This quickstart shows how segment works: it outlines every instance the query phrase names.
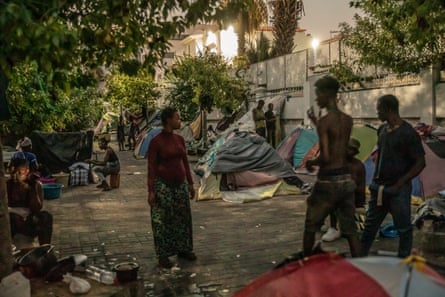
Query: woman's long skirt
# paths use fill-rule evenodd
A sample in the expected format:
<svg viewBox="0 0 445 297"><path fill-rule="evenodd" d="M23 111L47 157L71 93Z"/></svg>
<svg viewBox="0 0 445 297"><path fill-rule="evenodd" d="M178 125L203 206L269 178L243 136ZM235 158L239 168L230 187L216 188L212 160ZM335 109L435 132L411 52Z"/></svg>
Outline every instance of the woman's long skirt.
<svg viewBox="0 0 445 297"><path fill-rule="evenodd" d="M156 179L154 189L156 197L155 206L151 208L151 215L153 235L156 254L160 258L164 258L182 253L193 252L192 226L192 222L188 184L186 183L176 187L171 187Z"/></svg>

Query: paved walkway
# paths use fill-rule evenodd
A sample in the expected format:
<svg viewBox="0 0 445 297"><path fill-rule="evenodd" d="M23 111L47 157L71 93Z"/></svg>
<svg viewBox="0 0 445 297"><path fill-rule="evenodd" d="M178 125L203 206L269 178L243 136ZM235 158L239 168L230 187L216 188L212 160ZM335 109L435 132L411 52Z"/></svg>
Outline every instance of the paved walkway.
<svg viewBox="0 0 445 297"><path fill-rule="evenodd" d="M301 249L303 224L305 212L305 196L281 197L250 204L233 204L221 201L211 201L192 203L195 251L199 260L194 263L179 262L177 267L169 271L158 269L154 251L146 191L146 161L133 159L130 152L121 152L122 169L121 174L121 188L108 192L102 192L93 185L66 189L60 199L45 202L45 208L53 213L55 222L53 242L61 256L82 253L88 255L90 264L107 267L122 261L136 261L141 264L141 275L144 280L146 296L228 296L259 275L272 269L276 263L282 260L288 255ZM346 241L341 240L324 247L341 252L348 252ZM394 250L398 240L380 240L374 247Z"/></svg>

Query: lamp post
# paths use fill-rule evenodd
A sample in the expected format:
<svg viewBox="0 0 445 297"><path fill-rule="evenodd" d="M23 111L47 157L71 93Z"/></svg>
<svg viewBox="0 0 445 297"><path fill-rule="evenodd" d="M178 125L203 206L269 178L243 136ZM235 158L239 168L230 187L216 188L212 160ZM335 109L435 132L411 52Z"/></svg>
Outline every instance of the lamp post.
<svg viewBox="0 0 445 297"><path fill-rule="evenodd" d="M311 43L313 48L314 54L314 59L313 63L314 65L312 66L316 66L317 58L317 49L319 45L319 43L320 43L318 39L314 38Z"/></svg>
<svg viewBox="0 0 445 297"><path fill-rule="evenodd" d="M329 65L331 65L331 48L332 38L332 34L341 33L341 31L336 30L332 30L328 33L330 33L329 46Z"/></svg>

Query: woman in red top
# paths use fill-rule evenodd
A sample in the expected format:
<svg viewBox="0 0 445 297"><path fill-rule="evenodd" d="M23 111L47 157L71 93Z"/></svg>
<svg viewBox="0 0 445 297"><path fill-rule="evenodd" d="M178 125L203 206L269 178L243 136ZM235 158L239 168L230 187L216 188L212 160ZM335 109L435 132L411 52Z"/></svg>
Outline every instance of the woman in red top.
<svg viewBox="0 0 445 297"><path fill-rule="evenodd" d="M151 140L148 152L148 202L151 208L151 218L155 248L159 261L159 265L164 268L172 268L169 257L174 255L192 261L197 260L193 251L192 222L190 200L194 198L195 193L184 140L181 136L174 134L173 130L180 128L181 124L180 117L176 109L168 107L161 112L161 118L164 130Z"/></svg>

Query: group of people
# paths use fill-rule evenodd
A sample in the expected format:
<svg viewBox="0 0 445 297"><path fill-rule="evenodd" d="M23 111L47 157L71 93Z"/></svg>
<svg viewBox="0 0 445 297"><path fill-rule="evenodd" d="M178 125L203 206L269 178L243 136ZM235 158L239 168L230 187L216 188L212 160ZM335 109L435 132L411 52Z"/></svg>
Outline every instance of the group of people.
<svg viewBox="0 0 445 297"><path fill-rule="evenodd" d="M128 132L128 146L129 150L134 150L136 145L136 139L140 132L139 126L138 126L135 118L131 116L130 116L129 120L130 122L130 126ZM125 151L125 122L123 117L122 114L119 118L119 121L117 127L117 138L119 146L119 151Z"/></svg>
<svg viewBox="0 0 445 297"><path fill-rule="evenodd" d="M320 153L318 158L306 161L306 168L311 171L318 167L317 180L308 198L303 241L303 252L306 257L313 254L316 233L320 230L327 217L331 215L331 227L335 230L339 221L339 233L348 240L352 257L367 256L380 226L388 213L392 214L395 226L399 233L400 238L398 256L405 257L411 253L412 243L412 231L410 215L411 180L421 172L425 165L425 155L420 138L412 126L400 117L398 99L392 95L385 95L377 100L377 111L379 119L384 123L378 130L378 146L376 166L366 218L362 234L359 239L355 217L356 207L363 208L366 202L365 187L365 167L355 156L359 153L360 143L351 136L353 119L338 108L337 97L340 86L337 80L330 76L325 76L315 83L318 107L327 111L325 115L316 117L312 108L308 113L309 118L314 122L319 138ZM192 261L196 260L196 256L193 252L192 219L189 200L194 198L195 193L184 140L172 131L180 127L180 116L176 109L170 107L163 110L161 116L164 130L152 140L148 153L148 203L151 208L151 216L155 249L161 267L169 269L173 265L169 258L174 255ZM264 101L260 100L253 114L257 133L262 136L268 135L271 143L275 133L273 105L269 105L268 114L263 113Z"/></svg>
<svg viewBox="0 0 445 297"><path fill-rule="evenodd" d="M308 198L303 241L304 256L310 256L313 252L315 237L327 217L331 215L331 228L336 229L338 220L341 235L347 239L352 257L367 256L380 226L387 214L391 213L400 238L398 256L405 257L411 253L412 243L411 210L410 204L411 190L411 180L425 168L425 153L419 136L412 126L400 117L398 99L392 95L381 96L377 101L378 118L385 123L378 129L378 149L373 183L370 187L371 193L363 232L359 240L355 214L356 208L365 206L365 170L363 165L355 156L359 153L360 143L351 137L353 119L337 107L337 97L340 86L337 80L326 75L315 83L316 102L320 108L327 110L325 115L316 117L312 108L307 112L316 127L319 138L320 156L306 162L306 168L311 171L318 167L317 180ZM148 152L148 203L150 207L155 250L161 267L170 269L173 265L169 258L174 255L193 262L197 259L193 251L192 220L190 201L196 196L184 139L173 132L181 126L180 115L176 109L169 107L161 112L163 131L152 139ZM19 233L38 237L40 244L50 243L52 232L52 217L47 211L42 211L43 201L42 187L37 178L38 163L35 155L31 153L31 141L26 137L20 144L20 150L13 156L10 167L11 177L7 183L7 189L12 235ZM106 140L100 140L100 147L106 152L103 162L87 160L99 166L96 172L101 180L100 186L107 190L109 186L104 178L120 169L119 159ZM267 132L273 145L275 126L267 123L275 123L272 104L267 114L261 113L265 102L261 100L253 113L258 135Z"/></svg>
<svg viewBox="0 0 445 297"><path fill-rule="evenodd" d="M266 138L269 143L274 147L276 146L276 116L274 112L274 106L271 102L268 106L268 109L265 113L263 110L265 104L264 100L259 100L256 108L252 112L253 119L255 126L256 133L264 138Z"/></svg>
<svg viewBox="0 0 445 297"><path fill-rule="evenodd" d="M370 187L371 195L366 216L363 232L359 240L355 216L355 208L364 205L364 168L356 161L351 161L352 150L355 141L350 139L353 122L352 118L340 110L337 105L337 95L340 85L337 80L329 76L325 76L315 83L316 102L320 108L327 110L327 114L317 119L312 109L307 113L316 126L319 139L320 153L318 158L307 161L306 166L311 171L315 165L319 167L317 179L312 192L308 198L303 241L303 251L306 256L310 256L313 251L315 240L315 234L319 231L327 216L334 214L339 221L341 234L348 240L352 257L367 256L380 226L388 213L392 215L395 227L399 234L398 257L406 257L411 253L412 245L411 206L411 180L419 174L425 166L425 155L420 137L412 126L400 117L398 99L392 95L381 96L377 101L377 114L383 124L378 130L378 145L376 165L373 181Z"/></svg>

